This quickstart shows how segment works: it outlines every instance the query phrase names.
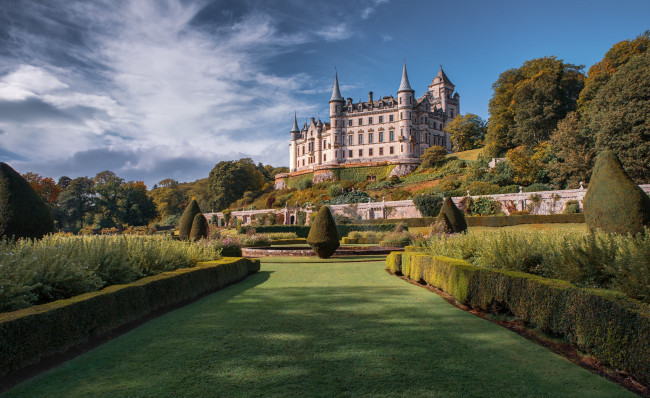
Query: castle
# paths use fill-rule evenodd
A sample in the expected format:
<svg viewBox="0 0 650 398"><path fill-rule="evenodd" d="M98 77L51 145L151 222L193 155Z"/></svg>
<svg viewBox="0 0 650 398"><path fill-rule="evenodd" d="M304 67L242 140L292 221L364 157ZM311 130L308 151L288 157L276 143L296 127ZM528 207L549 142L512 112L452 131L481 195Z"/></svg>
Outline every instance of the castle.
<svg viewBox="0 0 650 398"><path fill-rule="evenodd" d="M290 152L290 172L278 177L282 177L345 166L364 166L382 164L396 164L394 175L406 174L416 168L425 149L433 145L441 145L452 151L448 134L443 131L448 122L460 113L460 97L454 86L441 67L423 96L416 100L415 92L410 86L405 63L396 97L391 96L375 99L371 90L368 101L355 103L350 98L344 99L339 88L338 76L336 73L330 104L330 123L324 123L313 118L300 129L296 117L291 131ZM281 189L283 184L276 184L276 188Z"/></svg>

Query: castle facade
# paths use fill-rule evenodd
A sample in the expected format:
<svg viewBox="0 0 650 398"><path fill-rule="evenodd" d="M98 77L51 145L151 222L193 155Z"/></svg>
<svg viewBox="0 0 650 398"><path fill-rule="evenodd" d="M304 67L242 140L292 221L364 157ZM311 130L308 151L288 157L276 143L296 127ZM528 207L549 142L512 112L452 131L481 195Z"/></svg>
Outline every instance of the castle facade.
<svg viewBox="0 0 650 398"><path fill-rule="evenodd" d="M451 146L448 134L444 132L445 125L460 113L460 97L455 88L441 67L422 97L416 99L415 92L410 86L405 63L396 98L392 95L377 99L373 99L373 92L369 92L369 101L353 103L351 98L344 99L341 95L337 73L330 102L330 123L325 123L313 118L300 129L295 117L291 132L290 151L290 173L344 166L381 164L392 163L404 165L411 172L420 162L420 156L429 146L436 145L445 146L451 153Z"/></svg>

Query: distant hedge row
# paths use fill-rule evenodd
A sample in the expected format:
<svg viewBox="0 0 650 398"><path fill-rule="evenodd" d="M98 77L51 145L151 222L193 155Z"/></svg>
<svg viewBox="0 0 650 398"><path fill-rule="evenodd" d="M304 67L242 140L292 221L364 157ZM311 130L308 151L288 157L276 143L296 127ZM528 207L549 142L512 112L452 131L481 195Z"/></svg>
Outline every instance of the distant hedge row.
<svg viewBox="0 0 650 398"><path fill-rule="evenodd" d="M523 215L501 216L469 216L465 218L468 227L475 227L479 226L490 227L498 227L511 226L523 224L569 223L585 223L584 214L579 213L577 214L561 214L539 215ZM405 223L409 227L425 227L429 226L435 221L435 217L423 217L419 218L408 218L397 220L390 219L390 221L397 221ZM387 219L375 219L359 221L364 224L378 224L385 223Z"/></svg>
<svg viewBox="0 0 650 398"><path fill-rule="evenodd" d="M371 231L384 232L393 231L396 227L398 223L383 223L379 224L345 224L337 225L337 230L340 237L344 237L353 231ZM306 238L309 233L310 226L292 225L274 225L270 226L261 226L255 228L258 233L293 232L300 238Z"/></svg>
<svg viewBox="0 0 650 398"><path fill-rule="evenodd" d="M650 383L650 306L629 298L618 292L607 290L578 288L567 282L549 279L518 272L479 268L461 260L429 255L408 249L404 254L392 253L387 260L387 269L396 274L400 273L413 280L420 281L447 292L462 304L485 311L510 312L529 325L563 337L574 346L617 369L625 371L643 383Z"/></svg>
<svg viewBox="0 0 650 398"><path fill-rule="evenodd" d="M85 341L90 337L102 336L119 327L141 319L154 312L197 297L205 293L212 292L242 279L260 269L259 259L225 258L214 262L200 263L197 267L181 269L141 279L130 284L109 286L103 290L16 311L0 314L0 376L37 362L42 358L65 351Z"/></svg>

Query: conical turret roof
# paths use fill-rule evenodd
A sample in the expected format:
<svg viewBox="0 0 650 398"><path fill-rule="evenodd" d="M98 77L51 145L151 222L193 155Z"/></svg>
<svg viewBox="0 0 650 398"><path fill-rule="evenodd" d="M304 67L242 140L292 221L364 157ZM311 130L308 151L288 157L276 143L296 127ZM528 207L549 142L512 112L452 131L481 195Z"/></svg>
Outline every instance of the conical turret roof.
<svg viewBox="0 0 650 398"><path fill-rule="evenodd" d="M406 68L405 62L404 60L403 71L401 81L398 91L398 93L402 91L410 91L414 92L414 91L411 87L409 81Z"/></svg>
<svg viewBox="0 0 650 398"><path fill-rule="evenodd" d="M444 72L442 68L442 65L440 65L440 69L438 73L434 78L432 82L432 86L434 84L438 84L443 83L449 85L454 86L453 84Z"/></svg>
<svg viewBox="0 0 650 398"><path fill-rule="evenodd" d="M337 73L335 73L335 81L332 95L330 101L331 102L335 101L339 101L344 102L344 100L342 96L340 91Z"/></svg>
<svg viewBox="0 0 650 398"><path fill-rule="evenodd" d="M300 130L297 124L297 121L296 114L294 114L294 123L291 132L300 132Z"/></svg>

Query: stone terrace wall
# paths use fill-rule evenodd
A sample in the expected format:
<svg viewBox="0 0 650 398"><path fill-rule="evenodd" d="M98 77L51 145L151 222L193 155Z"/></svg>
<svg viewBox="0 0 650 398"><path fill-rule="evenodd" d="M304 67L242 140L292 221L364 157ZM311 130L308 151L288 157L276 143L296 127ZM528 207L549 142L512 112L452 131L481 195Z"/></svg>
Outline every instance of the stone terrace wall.
<svg viewBox="0 0 650 398"><path fill-rule="evenodd" d="M534 204L534 197L539 196L539 204L532 209L531 214L555 214L562 213L567 201L575 200L579 202L581 212L586 189L574 189L572 190L561 190L534 192L490 195L480 195L489 197L501 203L503 212L509 214L508 207L514 208L519 211L528 209L529 205ZM354 219L359 218L364 220L373 219L389 219L418 218L422 216L415 206L412 200L403 200L337 205L331 205L330 208L334 214L340 214ZM242 220L242 225L248 225L255 215L273 212L284 215L284 224L291 224L291 216L295 220L297 211L303 211L307 213L307 221L312 210L304 208L286 208L278 209L232 211L231 217L236 217ZM639 185L646 193L650 195L650 184ZM457 205L464 197L451 198ZM224 216L220 213L215 213L220 219ZM481 196L470 196L475 200Z"/></svg>

